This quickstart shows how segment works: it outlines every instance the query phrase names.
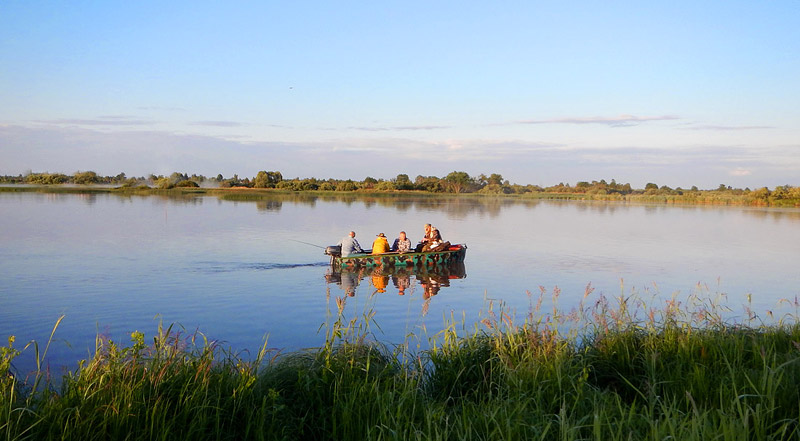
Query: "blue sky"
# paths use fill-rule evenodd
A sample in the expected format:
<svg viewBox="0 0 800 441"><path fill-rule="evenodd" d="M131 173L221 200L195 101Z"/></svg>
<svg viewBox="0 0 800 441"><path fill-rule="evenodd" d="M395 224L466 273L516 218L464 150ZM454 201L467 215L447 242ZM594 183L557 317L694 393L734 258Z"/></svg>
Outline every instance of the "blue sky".
<svg viewBox="0 0 800 441"><path fill-rule="evenodd" d="M201 2L53 2L0 0L0 174L93 170L103 174L193 173L253 176L260 170L280 170L285 177L392 178L398 174L443 176L456 169L472 174L499 173L514 183L543 185L599 179L688 187L800 185L800 5L797 1L655 2Z"/></svg>

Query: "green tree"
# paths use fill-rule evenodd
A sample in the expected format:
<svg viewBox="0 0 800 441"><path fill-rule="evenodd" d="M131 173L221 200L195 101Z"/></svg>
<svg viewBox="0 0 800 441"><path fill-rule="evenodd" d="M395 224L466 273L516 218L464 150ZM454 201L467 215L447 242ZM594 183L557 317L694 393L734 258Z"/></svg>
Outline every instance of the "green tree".
<svg viewBox="0 0 800 441"><path fill-rule="evenodd" d="M270 185L270 181L266 171L259 171L256 176L253 180L253 188L266 188L274 186Z"/></svg>
<svg viewBox="0 0 800 441"><path fill-rule="evenodd" d="M348 180L340 182L336 185L336 191L354 191L356 190L356 186L354 182L353 181L348 179Z"/></svg>
<svg viewBox="0 0 800 441"><path fill-rule="evenodd" d="M175 183L173 183L171 179L166 177L160 177L155 180L155 184L157 188L162 189L170 189L175 187Z"/></svg>
<svg viewBox="0 0 800 441"><path fill-rule="evenodd" d="M273 188L279 183L283 180L282 174L277 171L262 171L264 170L258 172L256 176L252 181L254 188Z"/></svg>
<svg viewBox="0 0 800 441"><path fill-rule="evenodd" d="M454 193L461 193L465 191L471 183L471 179L469 175L465 172L453 171L445 177L445 181L449 190Z"/></svg>
<svg viewBox="0 0 800 441"><path fill-rule="evenodd" d="M396 190L396 186L393 182L389 181L380 181L375 187L376 190L381 191L392 191Z"/></svg>
<svg viewBox="0 0 800 441"><path fill-rule="evenodd" d="M85 172L76 172L73 176L73 182L76 184L80 184L85 185L90 184L94 184L98 183L99 179L97 174L93 171L87 171Z"/></svg>
<svg viewBox="0 0 800 441"><path fill-rule="evenodd" d="M398 174L394 182L395 186L398 190L412 190L414 187L414 185L407 174Z"/></svg>
<svg viewBox="0 0 800 441"><path fill-rule="evenodd" d="M417 189L425 191L437 193L446 191L442 180L435 176L430 176L426 177L419 174L415 179L415 185Z"/></svg>
<svg viewBox="0 0 800 441"><path fill-rule="evenodd" d="M187 174L185 173L173 172L170 176L169 178L173 184L178 184L178 183L189 179Z"/></svg>
<svg viewBox="0 0 800 441"><path fill-rule="evenodd" d="M488 185L493 185L491 184L498 185L502 185L503 183L503 179L502 175L496 173L492 173L486 180Z"/></svg>
<svg viewBox="0 0 800 441"><path fill-rule="evenodd" d="M364 179L363 184L363 188L371 189L372 188L378 183L378 180L369 176Z"/></svg>
<svg viewBox="0 0 800 441"><path fill-rule="evenodd" d="M65 183L69 181L69 176L59 173L30 173L25 177L25 182L30 184L47 185L52 185L61 184Z"/></svg>

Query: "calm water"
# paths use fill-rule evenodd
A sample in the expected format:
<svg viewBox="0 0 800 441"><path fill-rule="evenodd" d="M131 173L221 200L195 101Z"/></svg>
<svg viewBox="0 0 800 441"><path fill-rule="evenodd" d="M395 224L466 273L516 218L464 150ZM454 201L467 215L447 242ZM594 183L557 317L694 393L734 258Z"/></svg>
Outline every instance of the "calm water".
<svg viewBox="0 0 800 441"><path fill-rule="evenodd" d="M532 304L527 292L560 288L559 307L566 310L579 303L589 282L595 289L593 296L635 294L663 299L697 293L701 282L701 295L726 295L734 317L750 293L756 310L774 309L780 300L800 295L800 209L685 207L568 202L529 202L504 199L374 198L323 198L290 195L252 201L230 201L211 196L183 198L23 193L0 193L0 338L16 334L18 347L32 339L45 342L58 316L66 315L51 349L51 363L63 367L89 355L98 332L127 343L130 331L139 330L152 337L160 321L179 324L188 333L196 330L235 349L257 349L268 334L269 346L289 350L320 345L325 336L319 330L348 287L356 288L345 304L348 319L374 309L377 339L390 343L402 343L409 333L425 336L439 332L450 315L472 327L490 302L501 302L524 315ZM426 221L438 227L446 240L469 245L465 266L447 274L359 274L331 275L322 249L298 241L322 246L335 243L353 228L365 249L380 231L392 239L403 229L415 243Z"/></svg>

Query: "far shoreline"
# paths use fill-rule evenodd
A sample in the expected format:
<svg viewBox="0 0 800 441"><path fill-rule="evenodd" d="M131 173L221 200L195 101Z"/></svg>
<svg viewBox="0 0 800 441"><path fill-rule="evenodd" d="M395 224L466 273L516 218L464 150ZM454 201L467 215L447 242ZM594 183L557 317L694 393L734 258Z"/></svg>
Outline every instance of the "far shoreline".
<svg viewBox="0 0 800 441"><path fill-rule="evenodd" d="M715 190L700 190L668 195L656 194L618 194L599 194L564 192L531 192L522 194L484 193L439 193L417 190L389 190L359 189L350 191L312 190L292 190L273 188L229 187L178 187L167 189L155 188L144 185L135 187L91 184L60 184L48 185L26 184L1 184L0 189L1 193L30 192L61 194L108 194L131 195L199 195L222 196L226 199L237 199L237 195L243 196L245 200L261 196L280 195L302 195L327 197L331 196L366 197L389 197L452 198L486 199L535 200L613 202L665 205L741 206L746 207L783 208L800 208L800 199L792 198L773 201L756 198L749 193L739 194L731 194Z"/></svg>

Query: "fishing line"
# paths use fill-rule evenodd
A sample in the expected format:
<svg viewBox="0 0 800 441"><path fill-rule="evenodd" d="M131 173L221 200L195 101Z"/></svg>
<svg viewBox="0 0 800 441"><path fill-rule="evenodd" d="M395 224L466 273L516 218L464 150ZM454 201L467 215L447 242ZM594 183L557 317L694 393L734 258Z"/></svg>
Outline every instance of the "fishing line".
<svg viewBox="0 0 800 441"><path fill-rule="evenodd" d="M293 239L289 239L289 240L300 243L312 246L319 248L325 249L326 247L302 241Z"/></svg>

